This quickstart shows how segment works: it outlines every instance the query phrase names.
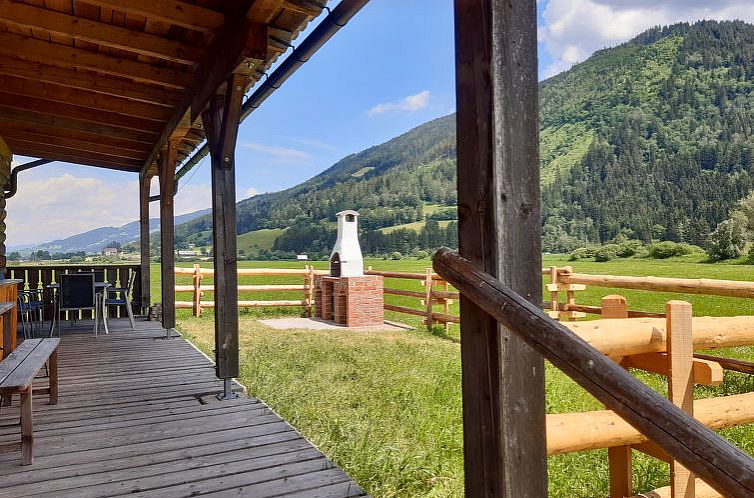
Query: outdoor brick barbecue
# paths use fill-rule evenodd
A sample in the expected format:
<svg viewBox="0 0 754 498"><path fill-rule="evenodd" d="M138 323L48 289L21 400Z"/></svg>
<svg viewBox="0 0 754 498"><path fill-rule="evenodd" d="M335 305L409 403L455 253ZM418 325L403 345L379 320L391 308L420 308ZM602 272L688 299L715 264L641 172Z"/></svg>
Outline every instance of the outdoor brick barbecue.
<svg viewBox="0 0 754 498"><path fill-rule="evenodd" d="M383 276L363 275L363 259L358 240L358 212L351 210L338 212L338 235L330 259L330 276L315 276L315 316L351 327L382 325L384 320Z"/></svg>

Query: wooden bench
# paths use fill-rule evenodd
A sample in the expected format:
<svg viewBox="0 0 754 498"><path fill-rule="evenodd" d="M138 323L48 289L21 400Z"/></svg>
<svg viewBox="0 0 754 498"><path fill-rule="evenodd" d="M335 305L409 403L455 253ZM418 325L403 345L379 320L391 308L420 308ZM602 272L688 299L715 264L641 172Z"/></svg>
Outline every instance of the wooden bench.
<svg viewBox="0 0 754 498"><path fill-rule="evenodd" d="M37 392L49 392L49 404L57 404L58 396L58 359L57 350L60 338L46 338L42 339L27 339L0 362L0 396L9 397L19 392L21 399L21 403L22 465L29 465L33 463L33 442L32 385L34 378L49 360L49 390L43 390Z"/></svg>

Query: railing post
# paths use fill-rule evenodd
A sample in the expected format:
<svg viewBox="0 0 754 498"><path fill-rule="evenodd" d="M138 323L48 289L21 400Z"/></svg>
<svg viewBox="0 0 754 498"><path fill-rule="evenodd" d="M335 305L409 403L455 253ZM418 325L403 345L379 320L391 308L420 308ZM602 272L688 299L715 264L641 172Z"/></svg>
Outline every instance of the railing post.
<svg viewBox="0 0 754 498"><path fill-rule="evenodd" d="M201 304L202 291L201 290L201 283L202 277L201 272L201 268L199 264L194 264L193 284L194 288L193 293L193 316L200 317L202 313Z"/></svg>
<svg viewBox="0 0 754 498"><path fill-rule="evenodd" d="M311 318L312 314L312 308L314 304L314 278L315 274L314 265L308 265L307 268L308 272L305 278L305 282L306 288L305 292L306 310L306 315Z"/></svg>
<svg viewBox="0 0 754 498"><path fill-rule="evenodd" d="M667 316L666 320L669 397L672 403L679 407L688 414L693 416L693 350L692 327L692 307L690 303L683 301L671 300L666 303ZM690 471L673 459L671 463L671 498L695 498L695 477Z"/></svg>
<svg viewBox="0 0 754 498"><path fill-rule="evenodd" d="M432 294L433 284L433 270L430 266L430 268L426 268L426 275L423 283L425 287L425 302L423 303L426 307L426 317L425 324L427 325L427 329L431 332L433 324L433 319L432 315L433 311L433 298Z"/></svg>
<svg viewBox="0 0 754 498"><path fill-rule="evenodd" d="M550 284L547 285L547 289L550 291L551 309L549 316L555 319L559 319L559 293L558 270L558 266L550 266Z"/></svg>
<svg viewBox="0 0 754 498"><path fill-rule="evenodd" d="M632 449L630 445L613 447L608 448L608 458L610 482L610 498L623 498L632 495ZM609 295L602 298L601 302L602 318L609 319L622 319L628 317L628 307L626 299L622 296L618 295Z"/></svg>

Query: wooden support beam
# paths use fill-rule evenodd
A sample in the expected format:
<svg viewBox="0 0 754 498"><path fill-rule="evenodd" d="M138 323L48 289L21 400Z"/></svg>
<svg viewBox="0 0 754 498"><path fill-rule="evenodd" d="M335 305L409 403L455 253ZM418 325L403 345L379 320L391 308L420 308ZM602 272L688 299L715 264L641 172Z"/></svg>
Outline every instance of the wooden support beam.
<svg viewBox="0 0 754 498"><path fill-rule="evenodd" d="M172 109L181 98L179 93L162 88L97 74L93 72L62 68L36 62L24 61L14 58L0 55L0 73L17 77L30 81L37 81L49 83L64 88L71 88L158 105Z"/></svg>
<svg viewBox="0 0 754 498"><path fill-rule="evenodd" d="M668 374L668 360L667 353L647 353L643 354L635 355L625 357L621 363L628 368L634 368L667 376ZM713 361L694 358L692 367L693 371L693 382L700 385L715 386L723 382L724 370L720 364Z"/></svg>
<svg viewBox="0 0 754 498"><path fill-rule="evenodd" d="M695 359L711 362L717 364L726 370L730 370L748 374L754 375L754 363L747 361L702 354L694 354Z"/></svg>
<svg viewBox="0 0 754 498"><path fill-rule="evenodd" d="M87 3L98 6L111 8L116 11L130 13L149 18L151 20L159 21L184 27L191 30L205 32L212 32L222 27L224 18L222 13L181 1L173 0L130 0L126 2L119 0L86 0Z"/></svg>
<svg viewBox="0 0 754 498"><path fill-rule="evenodd" d="M538 306L541 299L541 272L537 86L536 1L503 2L488 0L455 0L456 86L457 114L457 157L460 254L477 267L500 279ZM513 333L480 308L474 300L462 294L460 303L464 437L465 494L474 497L547 497L547 477L544 429L545 417L544 366L542 358Z"/></svg>
<svg viewBox="0 0 754 498"><path fill-rule="evenodd" d="M0 9L4 23L20 27L44 30L56 35L61 35L86 42L98 44L146 56L183 64L193 65L204 56L203 50L197 47L152 34L125 28L112 24L103 23L81 17L58 12L8 0L0 0Z"/></svg>
<svg viewBox="0 0 754 498"><path fill-rule="evenodd" d="M13 34L6 32L0 32L0 53L12 57L18 54L23 54L26 59L35 62L50 64L71 68L87 69L126 78L160 85L169 88L180 90L186 89L194 78L191 73L153 65L122 57L115 57L110 55Z"/></svg>
<svg viewBox="0 0 754 498"><path fill-rule="evenodd" d="M673 300L666 303L667 322L667 345L669 397L672 403L679 407L686 413L693 417L694 400L693 395L693 377L692 306L689 302ZM671 491L672 498L695 498L694 475L678 461L674 460L670 463L671 471Z"/></svg>
<svg viewBox="0 0 754 498"><path fill-rule="evenodd" d="M251 5L256 3L249 0L244 0L237 3L233 12L229 13L227 20L221 32L212 43L207 57L201 64L195 78L183 99L175 109L174 113L165 126L154 148L145 162L142 171L146 171L152 163L161 147L173 136L176 129L185 119L186 114L189 113L189 119L187 124L189 128L205 109L211 97L220 91L231 73L238 70L240 64L244 63L243 72L250 74L257 63L267 59L267 31L265 25L248 22L246 18Z"/></svg>
<svg viewBox="0 0 754 498"><path fill-rule="evenodd" d="M140 255L141 305L142 313L146 314L151 304L150 281L150 205L149 201L152 177L141 175L140 178L139 200L140 210Z"/></svg>
<svg viewBox="0 0 754 498"><path fill-rule="evenodd" d="M238 310L237 239L235 172L235 149L243 96L247 77L237 74L232 74L226 84L227 93L223 96L214 96L211 100L209 108L202 117L210 150L212 169L213 213L213 233L215 285L215 311L216 373L219 378L228 379L237 377L239 373Z"/></svg>
<svg viewBox="0 0 754 498"><path fill-rule="evenodd" d="M107 96L99 93L62 86L50 83L28 80L14 76L0 75L0 88L5 93L25 97L32 97L44 100L51 106L55 103L68 104L121 115L164 122L170 117L171 111L165 107L113 96Z"/></svg>
<svg viewBox="0 0 754 498"><path fill-rule="evenodd" d="M611 318L615 319L624 318L628 318L628 307L625 297L618 295L606 295L601 300L601 312L602 318L608 319Z"/></svg>
<svg viewBox="0 0 754 498"><path fill-rule="evenodd" d="M283 7L288 10L314 17L318 16L324 8L324 3L316 2L312 0L285 0Z"/></svg>
<svg viewBox="0 0 754 498"><path fill-rule="evenodd" d="M174 195L177 143L170 141L160 155L159 173L160 191L160 223L161 245L161 275L162 297L162 322L163 328L170 330L175 328L175 286L174 259L175 255L174 240Z"/></svg>

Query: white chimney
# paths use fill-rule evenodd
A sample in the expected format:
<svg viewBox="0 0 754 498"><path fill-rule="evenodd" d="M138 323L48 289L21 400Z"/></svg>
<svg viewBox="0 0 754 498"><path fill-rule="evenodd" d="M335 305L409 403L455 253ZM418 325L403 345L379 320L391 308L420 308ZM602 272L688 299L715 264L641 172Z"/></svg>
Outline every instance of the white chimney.
<svg viewBox="0 0 754 498"><path fill-rule="evenodd" d="M336 214L338 221L338 229L336 242L330 257L330 276L339 277L346 277L363 276L363 259L358 239L358 225L357 220L359 213L353 210L345 210Z"/></svg>

